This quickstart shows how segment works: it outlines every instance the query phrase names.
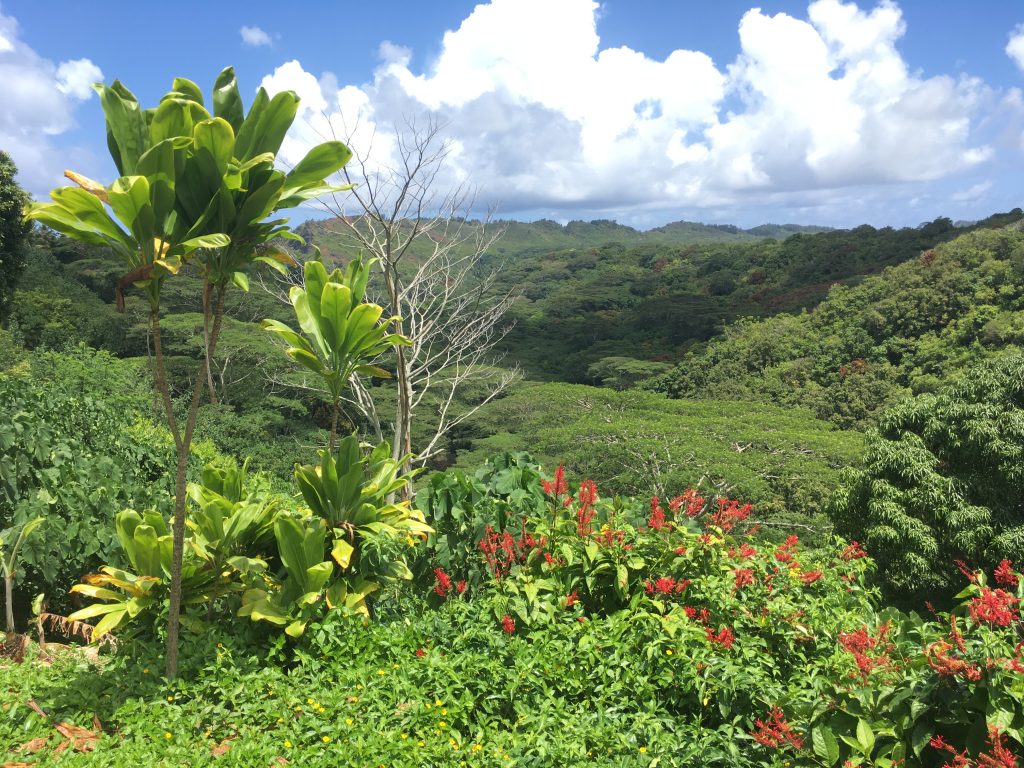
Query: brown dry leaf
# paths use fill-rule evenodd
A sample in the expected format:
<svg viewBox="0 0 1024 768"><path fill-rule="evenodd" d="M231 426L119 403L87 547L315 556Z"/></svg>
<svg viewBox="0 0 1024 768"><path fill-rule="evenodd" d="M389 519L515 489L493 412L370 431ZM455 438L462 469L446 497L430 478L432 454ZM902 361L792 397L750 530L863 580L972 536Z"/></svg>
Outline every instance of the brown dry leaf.
<svg viewBox="0 0 1024 768"><path fill-rule="evenodd" d="M13 762L9 761L4 763L0 768L35 768L36 764L29 763L23 762Z"/></svg>
<svg viewBox="0 0 1024 768"><path fill-rule="evenodd" d="M211 749L211 755L218 756L224 754L230 750L234 746L230 743L233 739L225 738L216 746Z"/></svg>
<svg viewBox="0 0 1024 768"><path fill-rule="evenodd" d="M102 725L96 713L94 713L93 718L93 728L97 731L102 731Z"/></svg>
<svg viewBox="0 0 1024 768"><path fill-rule="evenodd" d="M284 757L278 756L275 761L277 764L282 765L287 765L290 763Z"/></svg>
<svg viewBox="0 0 1024 768"><path fill-rule="evenodd" d="M58 745L54 751L53 755L60 755L71 745L71 741L65 740Z"/></svg>
<svg viewBox="0 0 1024 768"><path fill-rule="evenodd" d="M54 726L56 730L69 739L74 750L80 752L93 751L100 736L96 733L67 722L63 722Z"/></svg>
<svg viewBox="0 0 1024 768"><path fill-rule="evenodd" d="M38 737L20 746L15 751L23 753L33 753L43 749L49 742L49 737Z"/></svg>

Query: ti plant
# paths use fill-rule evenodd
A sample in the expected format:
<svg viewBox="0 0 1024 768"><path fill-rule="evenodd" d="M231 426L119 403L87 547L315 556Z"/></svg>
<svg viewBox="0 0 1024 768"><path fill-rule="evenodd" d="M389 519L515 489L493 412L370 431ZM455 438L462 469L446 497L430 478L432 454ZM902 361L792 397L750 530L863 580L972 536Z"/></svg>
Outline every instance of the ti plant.
<svg viewBox="0 0 1024 768"><path fill-rule="evenodd" d="M123 291L130 284L142 289L149 299L157 386L177 453L166 665L169 678L176 675L185 529L186 469L203 386L210 382L209 365L215 350L224 308L224 293L230 283L247 288L246 270L260 260L282 270L292 260L271 241L291 236L284 219L272 219L273 212L295 206L322 193L345 188L328 184L325 180L344 166L352 154L343 143L331 141L315 147L287 173L274 167L275 158L296 115L299 97L289 90L271 96L261 87L246 114L232 68L221 72L214 85L211 113L197 84L179 77L154 109L142 109L136 97L119 80L110 86L96 84L104 112L108 145L120 177L107 186L70 171L65 175L79 186L54 189L50 201L29 204L25 214L72 238L112 248L125 262L126 271L117 285L118 308L124 308ZM206 352L196 378L184 427L178 424L168 385L160 332L161 285L195 255L201 277Z"/></svg>
<svg viewBox="0 0 1024 768"><path fill-rule="evenodd" d="M15 628L13 610L13 587L17 572L17 560L19 549L33 532L44 523L45 517L35 517L23 524L0 534L0 573L4 580L6 630L9 637L16 633ZM13 539L13 543L7 551L7 542Z"/></svg>
<svg viewBox="0 0 1024 768"><path fill-rule="evenodd" d="M398 317L392 317L381 322L383 307L364 301L366 288L374 261L365 262L357 258L352 260L344 271L336 269L329 273L320 261L312 260L305 263L303 286L293 286L288 294L302 333L277 320L263 320L263 327L287 343L286 355L315 373L324 381L332 401L331 427L328 449L333 452L336 442L337 424L341 395L352 375L390 377L390 373L370 362L394 347L411 345L410 339L388 331Z"/></svg>
<svg viewBox="0 0 1024 768"><path fill-rule="evenodd" d="M295 479L311 514L305 517L277 517L275 535L286 576L279 584L270 584L268 589L250 589L244 596L240 615L285 627L286 633L294 637L301 636L310 617L325 603L328 608L342 607L369 616L369 596L378 590L384 581L413 578L402 552L432 531L421 512L406 502L390 503L387 498L410 482L411 475L399 476L403 459L393 460L389 444L383 442L365 454L355 434L341 440L336 456L330 451L320 451L320 465L296 466Z"/></svg>
<svg viewBox="0 0 1024 768"><path fill-rule="evenodd" d="M208 465L203 472L203 484L192 484L188 492L197 503L186 522L193 535L187 540L189 548L182 567L183 604L189 606L206 605L208 619L218 597L242 591L244 579L262 574L267 568L266 560L252 556L265 550L280 505L276 498L244 492L245 467L218 468ZM93 642L130 620L159 611L168 601L173 550L172 539L163 516L153 509L141 514L131 509L118 514L115 522L118 539L133 570L104 566L99 573L87 576L71 591L104 601L86 607L72 614L69 619L78 621L102 616L93 631ZM199 627L201 623L191 619Z"/></svg>

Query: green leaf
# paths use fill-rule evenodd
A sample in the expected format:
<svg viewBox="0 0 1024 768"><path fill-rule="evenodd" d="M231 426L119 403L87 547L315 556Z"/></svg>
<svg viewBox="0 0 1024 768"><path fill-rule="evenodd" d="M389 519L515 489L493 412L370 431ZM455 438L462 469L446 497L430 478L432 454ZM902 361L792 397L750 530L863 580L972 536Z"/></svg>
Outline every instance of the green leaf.
<svg viewBox="0 0 1024 768"><path fill-rule="evenodd" d="M238 89L236 76L232 67L228 67L219 73L214 85L213 94L214 115L222 118L230 124L233 130L237 134L242 125L244 118L242 101Z"/></svg>
<svg viewBox="0 0 1024 768"><path fill-rule="evenodd" d="M875 743L875 736L869 724L864 719L859 719L857 725L856 734L857 740L863 752L866 756L870 756Z"/></svg>
<svg viewBox="0 0 1024 768"><path fill-rule="evenodd" d="M229 123L220 117L198 123L195 127L193 135L195 151L208 153L212 159L218 177L223 176L233 156L235 141L234 131Z"/></svg>
<svg viewBox="0 0 1024 768"><path fill-rule="evenodd" d="M342 569L348 568L354 549L350 543L341 538L336 538L332 550L331 554L333 558Z"/></svg>
<svg viewBox="0 0 1024 768"><path fill-rule="evenodd" d="M308 186L321 186L323 181L346 165L352 156L352 152L344 143L337 141L329 141L316 146L303 157L286 176L285 191L283 196L288 196Z"/></svg>
<svg viewBox="0 0 1024 768"><path fill-rule="evenodd" d="M834 734L831 729L826 726L817 726L812 731L812 745L814 753L820 758L825 761L829 766L834 765L838 762L840 755L840 749Z"/></svg>

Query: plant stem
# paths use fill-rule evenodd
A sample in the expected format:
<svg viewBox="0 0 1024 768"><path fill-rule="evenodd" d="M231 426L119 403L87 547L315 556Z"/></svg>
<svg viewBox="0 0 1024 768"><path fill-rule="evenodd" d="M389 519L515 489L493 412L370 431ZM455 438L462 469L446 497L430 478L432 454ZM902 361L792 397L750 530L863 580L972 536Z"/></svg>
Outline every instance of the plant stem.
<svg viewBox="0 0 1024 768"><path fill-rule="evenodd" d="M178 450L175 490L175 509L172 524L172 538L173 542L167 640L165 664L167 678L172 679L176 676L178 664L178 653L182 591L182 568L184 545L187 469L190 448L205 381L207 364L215 349L223 317L225 286L217 285L217 303L213 311L212 329L209 339L208 354L203 357L193 390L184 433L176 443ZM204 323L211 311L208 299L204 301ZM209 287L204 292L204 297L209 297ZM168 394L164 402L169 403L170 399ZM163 384L166 390L166 378Z"/></svg>
<svg viewBox="0 0 1024 768"><path fill-rule="evenodd" d="M8 638L16 634L15 629L13 610L13 573L9 572L5 572L4 581L6 623Z"/></svg>

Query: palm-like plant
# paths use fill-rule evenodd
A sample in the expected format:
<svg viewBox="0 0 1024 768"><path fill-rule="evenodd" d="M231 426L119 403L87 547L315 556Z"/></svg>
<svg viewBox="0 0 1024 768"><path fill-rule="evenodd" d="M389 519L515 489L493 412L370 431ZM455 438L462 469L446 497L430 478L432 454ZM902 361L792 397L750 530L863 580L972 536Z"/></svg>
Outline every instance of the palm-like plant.
<svg viewBox="0 0 1024 768"><path fill-rule="evenodd" d="M274 167L274 159L296 114L299 98L291 91L270 96L262 87L246 115L232 69L223 70L215 83L211 116L197 84L179 77L157 107L144 110L124 84L96 85L105 115L108 145L120 177L107 186L69 171L65 174L79 186L54 189L50 202L29 205L25 217L39 221L68 236L94 244L109 246L124 259L127 270L117 285L117 305L123 309L123 290L130 284L142 289L149 299L156 365L156 383L177 450L177 466L166 671L170 678L176 674L186 502L186 468L199 405L219 333L225 290L231 282L247 288L246 270L260 260L282 269L291 259L270 244L274 238L291 236L283 219L271 219L272 212L293 206L324 192L341 188L324 181L346 164L352 153L341 142L326 142L313 149L288 174ZM179 428L168 388L160 332L160 296L162 284L197 253L203 284L205 351L184 427Z"/></svg>
<svg viewBox="0 0 1024 768"><path fill-rule="evenodd" d="M338 415L342 393L352 375L390 376L389 372L369 362L396 346L407 346L412 343L404 336L390 332L390 327L398 318L392 317L381 322L383 307L363 300L373 261L365 263L358 257L349 262L345 270L335 269L330 274L318 259L305 262L303 286L292 286L289 297L302 333L297 332L284 323L269 319L263 321L263 327L281 338L288 346L285 354L323 379L332 401L332 415L328 449L333 452L336 440Z"/></svg>

